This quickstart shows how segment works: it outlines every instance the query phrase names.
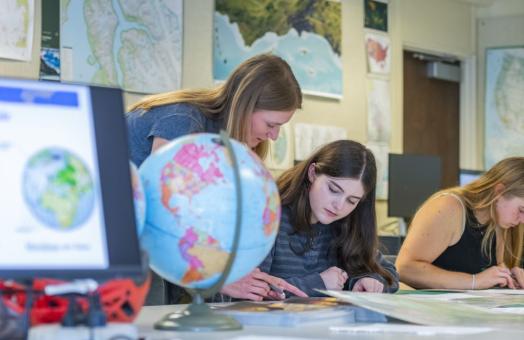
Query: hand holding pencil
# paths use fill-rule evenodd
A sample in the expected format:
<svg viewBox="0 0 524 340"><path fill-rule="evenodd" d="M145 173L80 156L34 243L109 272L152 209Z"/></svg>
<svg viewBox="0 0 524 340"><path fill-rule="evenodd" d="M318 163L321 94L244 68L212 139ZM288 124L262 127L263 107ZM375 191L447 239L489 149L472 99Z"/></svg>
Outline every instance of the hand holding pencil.
<svg viewBox="0 0 524 340"><path fill-rule="evenodd" d="M261 301L265 298L275 300L282 300L286 298L285 290L299 297L307 297L307 295L299 289L280 278L272 276L263 272L257 268L241 279L231 284L227 285L222 288L221 293L228 295L234 298L247 299L255 301Z"/></svg>

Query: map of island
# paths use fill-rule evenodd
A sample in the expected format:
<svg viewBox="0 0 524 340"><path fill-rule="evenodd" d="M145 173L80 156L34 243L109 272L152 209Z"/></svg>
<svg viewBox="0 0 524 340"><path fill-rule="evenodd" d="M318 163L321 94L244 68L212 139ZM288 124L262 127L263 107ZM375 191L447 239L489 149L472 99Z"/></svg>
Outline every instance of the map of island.
<svg viewBox="0 0 524 340"><path fill-rule="evenodd" d="M215 8L214 49L214 77L218 80L224 80L236 66L249 57L261 53L272 53L283 57L291 66L302 88L306 92L333 97L342 97L341 35L341 3L337 1L293 0L259 1L217 0Z"/></svg>
<svg viewBox="0 0 524 340"><path fill-rule="evenodd" d="M164 1L116 0L109 1L77 0L61 1L61 43L63 71L62 75L64 80L120 87L128 91L143 93L155 93L175 90L181 87L182 31L182 0Z"/></svg>
<svg viewBox="0 0 524 340"><path fill-rule="evenodd" d="M522 95L524 91L524 48L497 48L487 50L486 60L485 129L485 169L489 168L504 158L524 154L524 99Z"/></svg>
<svg viewBox="0 0 524 340"><path fill-rule="evenodd" d="M341 34L340 17L340 3L331 1L299 0L265 0L256 2L236 1L216 1L216 12L229 16L231 23L237 23L245 42L249 46L270 31L274 32L280 36L287 34L292 27L299 33L308 32L315 33L326 38L336 53L340 55Z"/></svg>

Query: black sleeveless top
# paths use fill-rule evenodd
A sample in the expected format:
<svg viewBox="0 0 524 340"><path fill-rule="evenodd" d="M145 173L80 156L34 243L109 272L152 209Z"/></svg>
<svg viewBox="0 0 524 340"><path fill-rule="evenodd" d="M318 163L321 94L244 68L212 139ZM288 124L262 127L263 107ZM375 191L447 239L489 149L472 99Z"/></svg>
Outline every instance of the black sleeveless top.
<svg viewBox="0 0 524 340"><path fill-rule="evenodd" d="M491 259L483 254L481 244L486 228L479 223L475 217L472 210L467 208L466 211L466 219L464 231L459 241L455 244L447 248L432 264L445 270L463 272L472 274L476 274L492 266L497 264L496 255L496 237L494 236L490 245L491 251Z"/></svg>

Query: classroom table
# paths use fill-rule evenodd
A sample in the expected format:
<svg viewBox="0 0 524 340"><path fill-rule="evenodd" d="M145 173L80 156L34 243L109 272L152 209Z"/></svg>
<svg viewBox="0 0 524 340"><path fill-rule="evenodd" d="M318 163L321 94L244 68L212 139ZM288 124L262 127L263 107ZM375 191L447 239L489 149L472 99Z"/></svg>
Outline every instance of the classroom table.
<svg viewBox="0 0 524 340"><path fill-rule="evenodd" d="M393 331L354 333L336 333L330 330L330 327L348 325L341 321L316 323L312 325L303 324L298 327L245 326L239 331L217 332L199 332L195 333L170 331L158 331L153 328L153 324L167 314L184 309L187 305L167 305L163 306L147 306L142 309L135 323L138 327L140 336L144 339L150 340L216 339L261 340L284 340L307 339L345 339L349 338L362 339L389 339L394 340L409 339L426 339L431 338L440 339L481 340L504 339L524 339L524 327L500 329L494 328L488 332L473 334L436 334L432 335L412 333L402 333ZM402 324L391 321L386 325L396 324L402 327Z"/></svg>

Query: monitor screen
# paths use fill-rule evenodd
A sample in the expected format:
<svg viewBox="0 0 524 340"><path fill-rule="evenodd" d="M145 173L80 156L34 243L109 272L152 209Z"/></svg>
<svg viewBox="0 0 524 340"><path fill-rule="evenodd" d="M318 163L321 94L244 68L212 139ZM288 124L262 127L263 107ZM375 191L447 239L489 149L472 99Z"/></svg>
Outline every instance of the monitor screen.
<svg viewBox="0 0 524 340"><path fill-rule="evenodd" d="M476 179L485 172L478 170L476 170L460 169L459 176L459 186L463 186L471 182Z"/></svg>
<svg viewBox="0 0 524 340"><path fill-rule="evenodd" d="M0 278L58 277L65 278L132 276L139 274L141 267L140 254L134 216L126 134L121 91L116 89L24 80L0 79L0 189L0 215L2 219L2 234L0 238Z"/></svg>
<svg viewBox="0 0 524 340"><path fill-rule="evenodd" d="M416 211L425 200L441 188L441 161L439 157L427 155L389 154L388 177L388 216L410 218L414 215Z"/></svg>

